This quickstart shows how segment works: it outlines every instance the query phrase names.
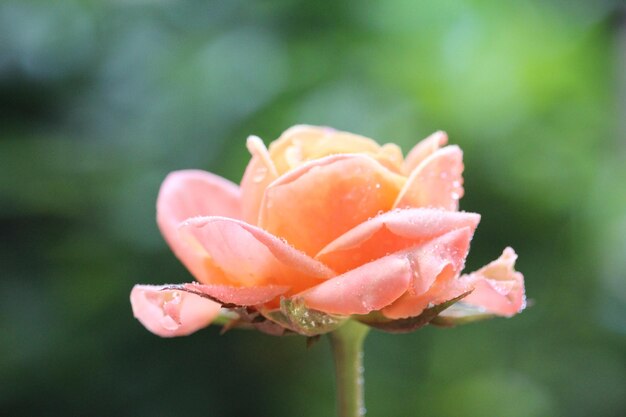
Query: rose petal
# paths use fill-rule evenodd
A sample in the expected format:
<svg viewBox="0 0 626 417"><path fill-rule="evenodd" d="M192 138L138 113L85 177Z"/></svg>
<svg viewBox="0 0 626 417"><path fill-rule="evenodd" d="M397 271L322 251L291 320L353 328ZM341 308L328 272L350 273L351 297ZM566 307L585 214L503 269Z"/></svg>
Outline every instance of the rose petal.
<svg viewBox="0 0 626 417"><path fill-rule="evenodd" d="M239 306L253 306L267 303L289 290L289 286L280 286L272 285L261 287L237 287L222 285L212 285L192 283L183 285L184 290L196 293L204 294L212 298L217 300L223 304L233 304Z"/></svg>
<svg viewBox="0 0 626 417"><path fill-rule="evenodd" d="M403 156L401 148L397 145L392 143L386 143L380 147L380 149L377 154L380 158L388 160L392 164L398 167L401 167L403 163Z"/></svg>
<svg viewBox="0 0 626 417"><path fill-rule="evenodd" d="M131 292L130 298L134 316L150 331L155 334L164 337L185 336L209 325L218 315L221 308L220 304L183 291L163 289L168 286L135 285Z"/></svg>
<svg viewBox="0 0 626 417"><path fill-rule="evenodd" d="M404 175L403 160L403 156L401 148L397 145L392 143L388 143L381 145L379 150L375 153L366 153L392 172Z"/></svg>
<svg viewBox="0 0 626 417"><path fill-rule="evenodd" d="M412 172L394 204L394 208L419 207L432 207L455 211L458 210L458 201L464 195L462 174L463 170L462 151L458 146L448 146L438 150L429 156Z"/></svg>
<svg viewBox="0 0 626 417"><path fill-rule="evenodd" d="M507 247L500 257L477 271L461 277L461 281L469 287L475 288L472 293L463 299L463 303L481 308L485 313L503 316L511 316L523 310L526 304L523 275L519 272L515 271L514 267L517 255L512 248Z"/></svg>
<svg viewBox="0 0 626 417"><path fill-rule="evenodd" d="M390 253L396 252L412 246L419 245L454 230L469 227L473 232L477 226L480 219L479 214L464 212L455 212L426 208L395 210L382 214L360 224L336 239L326 246L315 257L337 272L342 273Z"/></svg>
<svg viewBox="0 0 626 417"><path fill-rule="evenodd" d="M453 298L467 291L463 285L456 284L455 279L463 268L468 251L473 232L472 228L466 227L461 229L454 230L415 249L412 253L414 276L415 274L414 285L404 295L391 305L383 309L382 312L387 318L396 319L418 316L430 304L438 304Z"/></svg>
<svg viewBox="0 0 626 417"><path fill-rule="evenodd" d="M265 146L260 138L254 136L250 136L247 141L247 146L252 156L243 176L241 183L242 207L242 217L245 222L252 224L257 224L259 209L265 190L269 184L278 177L276 169Z"/></svg>
<svg viewBox="0 0 626 417"><path fill-rule="evenodd" d="M196 255L202 258L209 272L197 279L204 284L225 284L235 286L258 287L272 285L289 285L293 292L302 290L316 284L321 280L337 275L324 265L292 247L285 242L259 228L237 220L221 217L193 218L180 225L180 237L188 243L188 247L193 247ZM212 268L220 270L228 281L222 282L213 280L210 274Z"/></svg>
<svg viewBox="0 0 626 417"><path fill-rule="evenodd" d="M376 161L366 155L334 155L306 163L293 171L279 178L267 188L261 208L259 219L259 226L275 235L283 238L307 254L314 255L326 244L350 229L381 212L390 209L405 179L386 169Z"/></svg>
<svg viewBox="0 0 626 417"><path fill-rule="evenodd" d="M415 145L407 155L404 161L404 172L408 175L424 160L448 142L448 137L445 131L437 131Z"/></svg>
<svg viewBox="0 0 626 417"><path fill-rule="evenodd" d="M181 222L191 217L216 215L237 218L241 217L241 199L239 190L236 185L225 179L210 173L198 170L185 170L183 171L175 171L168 175L161 186L157 202L157 223L165 239L175 254L188 269L197 277L203 274L204 269L202 262L186 244L179 239L178 227Z"/></svg>
<svg viewBox="0 0 626 417"><path fill-rule="evenodd" d="M279 174L285 173L308 161L335 154L356 153L376 154L380 148L378 144L371 139L362 136L336 130L331 128L306 125L297 125L288 129L275 141L270 145L269 152Z"/></svg>
<svg viewBox="0 0 626 417"><path fill-rule="evenodd" d="M405 292L410 284L413 276L412 266L406 254L393 254L362 266L318 285L300 294L305 303L309 308L332 314L346 315L357 314L366 314L375 310L379 310L393 302Z"/></svg>

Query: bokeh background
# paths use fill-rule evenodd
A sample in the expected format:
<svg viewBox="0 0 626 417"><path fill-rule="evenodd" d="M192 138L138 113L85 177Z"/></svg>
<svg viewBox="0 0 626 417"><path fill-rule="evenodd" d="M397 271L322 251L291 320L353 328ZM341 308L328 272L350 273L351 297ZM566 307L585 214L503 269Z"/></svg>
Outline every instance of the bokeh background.
<svg viewBox="0 0 626 417"><path fill-rule="evenodd" d="M155 201L160 183L170 170L200 167L239 182L248 157L244 142L248 134L258 134L268 143L295 123L322 124L397 143L405 150L436 129L444 129L465 151L466 194L461 208L484 215L467 262L470 271L498 256L505 245L517 249L533 307L513 319L499 319L452 329L426 328L406 336L372 332L366 342L366 397L369 416L514 417L618 417L626 414L626 13L622 1L557 1L408 0L312 2L278 1L52 1L2 0L0 12L0 416L332 416L335 410L330 352L325 339L307 349L301 337L278 338L239 330L220 336L218 328L208 328L190 337L167 340L149 334L132 316L127 296L134 283L184 282L191 279L166 246L155 225Z"/></svg>

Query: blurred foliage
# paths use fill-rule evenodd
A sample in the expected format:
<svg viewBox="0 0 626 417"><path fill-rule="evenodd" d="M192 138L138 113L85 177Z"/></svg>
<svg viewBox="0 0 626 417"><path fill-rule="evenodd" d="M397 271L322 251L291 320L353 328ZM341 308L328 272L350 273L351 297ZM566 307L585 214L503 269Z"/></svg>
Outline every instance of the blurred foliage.
<svg viewBox="0 0 626 417"><path fill-rule="evenodd" d="M154 206L159 184L171 169L203 168L239 182L248 156L243 142L248 134L258 134L268 142L295 123L324 124L400 144L405 151L433 130L444 129L465 151L466 194L461 208L484 215L467 264L470 271L496 257L507 244L517 249L533 306L518 317L447 329L428 328L401 337L373 331L366 342L366 395L369 415L466 417L623 416L626 407L626 23L623 3L615 1L487 1L481 0L320 2L262 1L49 1L3 0L0 11L0 414L8 416L58 415L121 416L328 416L335 407L329 349L321 342L307 350L301 337L278 338L242 331L219 336L215 327L186 338L166 340L152 336L132 316L127 296L133 283L187 282L190 277L164 244L154 222Z"/></svg>

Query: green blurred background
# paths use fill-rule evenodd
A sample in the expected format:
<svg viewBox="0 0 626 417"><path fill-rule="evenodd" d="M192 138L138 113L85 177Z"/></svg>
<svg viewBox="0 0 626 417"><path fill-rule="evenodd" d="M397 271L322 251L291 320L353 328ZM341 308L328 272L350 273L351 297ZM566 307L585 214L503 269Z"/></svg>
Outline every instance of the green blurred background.
<svg viewBox="0 0 626 417"><path fill-rule="evenodd" d="M166 246L155 225L155 201L160 183L170 170L201 167L238 182L248 159L245 136L256 133L268 142L295 123L323 124L400 144L405 151L434 130L443 129L465 150L466 195L461 208L484 215L467 262L469 271L495 258L507 244L517 249L533 307L513 319L499 319L452 329L426 328L406 336L372 332L366 342L366 399L369 416L514 417L617 417L626 415L626 13L622 1L484 1L478 0L293 2L289 1L44 1L4 0L0 2L0 406L1 416L331 416L335 410L330 352L324 340L308 349L300 337L279 338L238 330L220 337L218 328L209 328L184 339L159 339L132 318L128 297L133 283L185 282L191 279Z"/></svg>

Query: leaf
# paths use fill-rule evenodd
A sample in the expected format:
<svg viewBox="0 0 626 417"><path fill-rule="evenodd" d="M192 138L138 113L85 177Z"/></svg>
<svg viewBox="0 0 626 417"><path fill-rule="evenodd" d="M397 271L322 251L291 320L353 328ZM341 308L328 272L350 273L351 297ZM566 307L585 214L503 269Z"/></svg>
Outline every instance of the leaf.
<svg viewBox="0 0 626 417"><path fill-rule="evenodd" d="M391 333L406 333L414 331L432 322L442 312L468 295L472 291L468 291L452 299L424 310L419 316L396 320L392 320L385 317L379 312L373 313L363 316L354 316L357 320L372 327Z"/></svg>

